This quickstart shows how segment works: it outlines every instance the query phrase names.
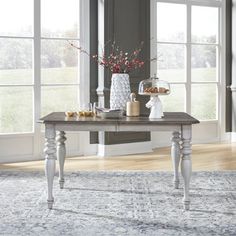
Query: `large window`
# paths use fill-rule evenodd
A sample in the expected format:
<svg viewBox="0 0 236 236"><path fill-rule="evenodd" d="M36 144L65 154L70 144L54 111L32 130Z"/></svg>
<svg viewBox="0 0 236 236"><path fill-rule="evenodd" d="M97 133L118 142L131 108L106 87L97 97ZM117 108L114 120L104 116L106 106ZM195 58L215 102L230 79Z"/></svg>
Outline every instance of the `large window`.
<svg viewBox="0 0 236 236"><path fill-rule="evenodd" d="M203 1L201 0L175 0L171 1L159 0L152 1L154 8L153 13L155 21L152 25L152 32L155 42L152 43L153 54L157 54L160 59L152 69L161 79L166 80L171 83L171 95L162 98L165 111L185 111L197 118L203 121L212 120L218 120L218 115L219 105L218 101L221 83L221 53L222 39L221 35L222 5L222 1L210 0Z"/></svg>
<svg viewBox="0 0 236 236"><path fill-rule="evenodd" d="M79 61L78 52L69 46L68 39L79 43L80 9L80 0L40 0L2 0L0 3L0 107L0 134L13 133L31 133L35 131L35 122L39 117L53 111L64 111L68 109L75 109L78 105L79 99Z"/></svg>

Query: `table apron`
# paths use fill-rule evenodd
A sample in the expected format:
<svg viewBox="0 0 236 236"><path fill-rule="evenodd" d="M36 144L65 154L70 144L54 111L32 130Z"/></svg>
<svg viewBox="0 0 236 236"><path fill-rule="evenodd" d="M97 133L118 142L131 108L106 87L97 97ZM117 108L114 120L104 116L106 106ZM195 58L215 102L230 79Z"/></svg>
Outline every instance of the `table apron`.
<svg viewBox="0 0 236 236"><path fill-rule="evenodd" d="M181 125L160 125L148 124L142 125L138 124L119 124L115 125L109 124L85 124L81 125L75 124L64 124L56 123L55 126L55 130L62 131L96 131L117 132L128 132L133 131L131 132L156 131L162 132L167 131L176 131L181 132Z"/></svg>
<svg viewBox="0 0 236 236"><path fill-rule="evenodd" d="M116 132L117 130L117 126L115 125L110 125L98 124L100 125L94 124L85 124L81 125L73 124L61 124L57 123L56 125L55 123L55 129L59 131L99 131Z"/></svg>
<svg viewBox="0 0 236 236"><path fill-rule="evenodd" d="M156 125L152 124L144 125L131 125L121 124L123 125L118 125L117 131L119 132L132 131L136 132L149 131L160 131L158 132L165 131L181 131L181 125Z"/></svg>

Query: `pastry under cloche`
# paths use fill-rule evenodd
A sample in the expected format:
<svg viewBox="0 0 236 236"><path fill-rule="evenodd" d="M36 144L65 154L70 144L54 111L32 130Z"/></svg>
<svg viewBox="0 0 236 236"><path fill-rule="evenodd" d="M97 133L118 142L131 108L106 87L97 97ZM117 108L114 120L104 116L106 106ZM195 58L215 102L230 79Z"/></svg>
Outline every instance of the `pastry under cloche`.
<svg viewBox="0 0 236 236"><path fill-rule="evenodd" d="M155 76L157 75L154 75L154 76L148 79L141 81L139 85L139 94L142 95L148 95L150 96L155 95L168 95L170 92L170 88L169 83L163 80L158 80L160 79Z"/></svg>

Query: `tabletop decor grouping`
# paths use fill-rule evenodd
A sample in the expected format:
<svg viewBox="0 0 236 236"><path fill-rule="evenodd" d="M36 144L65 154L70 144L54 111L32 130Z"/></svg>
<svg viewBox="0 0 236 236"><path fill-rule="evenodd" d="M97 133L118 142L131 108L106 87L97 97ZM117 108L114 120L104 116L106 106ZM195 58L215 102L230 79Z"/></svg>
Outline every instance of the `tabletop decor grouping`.
<svg viewBox="0 0 236 236"><path fill-rule="evenodd" d="M115 42L108 41L105 45L103 51L102 55L88 53L86 50L72 42L69 42L71 46L77 49L82 53L84 53L101 66L111 71L112 73L110 93L110 109L119 109L126 110L126 104L129 100L129 97L131 93L129 75L131 72L142 68L147 61L143 60L141 56L141 52L144 45L143 40L138 47L134 49L130 52L121 49L119 45ZM148 62L157 60L157 57L148 60Z"/></svg>

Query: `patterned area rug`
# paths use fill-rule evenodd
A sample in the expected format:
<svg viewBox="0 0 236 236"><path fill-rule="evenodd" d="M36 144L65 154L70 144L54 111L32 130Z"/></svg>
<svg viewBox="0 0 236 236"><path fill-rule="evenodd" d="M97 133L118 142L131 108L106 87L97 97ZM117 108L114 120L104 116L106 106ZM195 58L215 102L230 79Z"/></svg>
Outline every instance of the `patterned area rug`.
<svg viewBox="0 0 236 236"><path fill-rule="evenodd" d="M227 236L236 234L236 172L199 172L193 173L191 187L191 210L187 212L182 210L182 199L183 195L182 182L179 190L173 189L172 180L172 173L168 172L87 172L67 173L65 189L60 190L56 179L54 188L55 205L53 210L48 210L46 203L46 184L44 174L37 172L16 172L0 171L0 235L38 235L42 236L49 235L75 235L86 236L127 235L131 236L146 235L176 235L199 235L222 235Z"/></svg>

